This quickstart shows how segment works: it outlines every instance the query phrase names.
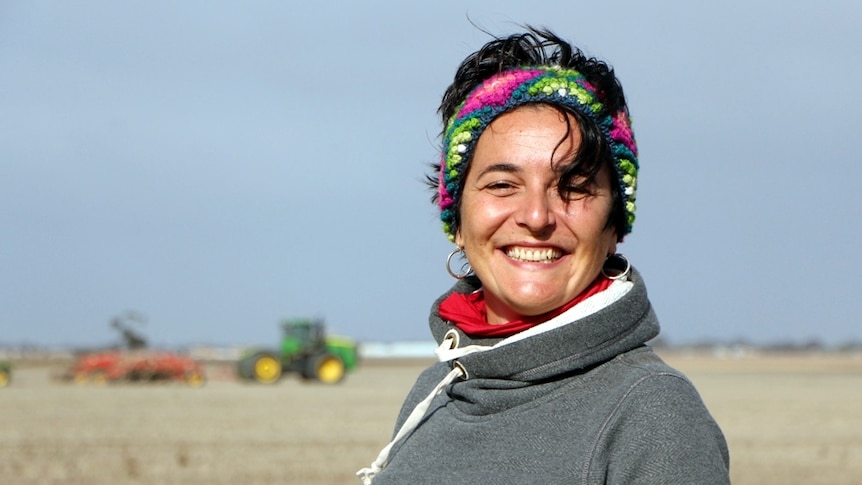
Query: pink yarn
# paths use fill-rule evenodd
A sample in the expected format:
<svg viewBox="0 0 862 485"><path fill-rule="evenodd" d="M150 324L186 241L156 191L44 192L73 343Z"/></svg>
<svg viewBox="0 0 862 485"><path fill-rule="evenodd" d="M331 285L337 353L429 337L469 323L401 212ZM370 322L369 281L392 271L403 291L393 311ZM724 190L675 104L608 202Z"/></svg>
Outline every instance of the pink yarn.
<svg viewBox="0 0 862 485"><path fill-rule="evenodd" d="M478 88L473 93L470 98L465 101L464 105L457 115L458 119L476 110L486 106L500 106L505 104L509 99L513 91L528 79L537 76L545 72L540 70L527 70L523 71L505 72L492 77L487 80Z"/></svg>
<svg viewBox="0 0 862 485"><path fill-rule="evenodd" d="M620 111L614 118L613 127L610 131L610 134L613 139L618 142L622 142L633 154L637 154L632 132L627 114L625 111Z"/></svg>
<svg viewBox="0 0 862 485"><path fill-rule="evenodd" d="M450 195L449 197L447 190L445 196L440 198L440 204L439 204L441 209L445 209L453 205L454 202ZM442 191L441 192L445 191L445 189Z"/></svg>

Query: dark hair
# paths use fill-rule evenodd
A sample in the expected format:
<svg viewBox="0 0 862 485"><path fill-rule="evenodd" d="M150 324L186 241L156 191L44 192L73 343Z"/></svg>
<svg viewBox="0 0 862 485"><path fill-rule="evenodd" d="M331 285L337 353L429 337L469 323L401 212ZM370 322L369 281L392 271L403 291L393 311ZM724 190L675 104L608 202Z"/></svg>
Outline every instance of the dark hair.
<svg viewBox="0 0 862 485"><path fill-rule="evenodd" d="M526 32L493 39L464 60L457 69L453 82L445 91L438 111L442 119L443 130L468 95L487 79L502 72L526 66L557 66L577 70L594 86L603 105L603 114L617 112L626 107L623 90L611 67L594 57L588 57L578 48L565 41L549 30L525 26ZM611 176L611 192L613 204L606 226L615 228L619 239L627 233L627 221L613 157L600 128L593 119L578 111L561 105L547 104L562 113L571 115L576 120L581 137L581 144L573 159L560 169L560 182L558 186L564 200L569 198L563 192L575 182L579 191L591 194L601 168L607 167ZM432 202L438 202L438 192L440 163L434 163L433 172L427 176L427 183L434 191ZM455 233L460 223L460 195L455 200ZM467 175L461 177L456 193L461 195ZM570 125L560 143L561 145L569 136ZM467 162L466 174L469 170L470 159Z"/></svg>

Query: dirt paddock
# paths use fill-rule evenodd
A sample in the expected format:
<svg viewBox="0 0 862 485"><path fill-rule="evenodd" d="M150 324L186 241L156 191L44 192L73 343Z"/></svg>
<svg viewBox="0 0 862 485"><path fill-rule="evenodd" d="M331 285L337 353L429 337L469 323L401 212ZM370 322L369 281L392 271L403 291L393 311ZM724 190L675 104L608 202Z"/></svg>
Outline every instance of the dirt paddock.
<svg viewBox="0 0 862 485"><path fill-rule="evenodd" d="M269 388L235 381L230 367L208 365L208 382L203 388L189 388L179 384L128 384L99 387L82 387L53 380L59 365L18 363L11 384L0 393L0 484L244 484L359 484L353 473L370 462L387 442L400 402L425 362L411 361L367 362L339 386L308 385L290 377ZM732 456L731 469L733 484L862 484L862 355L749 356L735 359L665 353L666 360L690 375L727 436Z"/></svg>

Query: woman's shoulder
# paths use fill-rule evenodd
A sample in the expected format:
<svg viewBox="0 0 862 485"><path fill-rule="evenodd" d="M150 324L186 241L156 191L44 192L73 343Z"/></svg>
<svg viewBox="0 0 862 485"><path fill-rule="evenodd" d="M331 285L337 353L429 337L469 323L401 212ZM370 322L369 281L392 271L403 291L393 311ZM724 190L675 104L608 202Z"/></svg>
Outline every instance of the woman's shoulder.
<svg viewBox="0 0 862 485"><path fill-rule="evenodd" d="M653 409L656 413L666 417L674 415L700 415L711 421L712 419L700 394L690 379L682 372L668 364L649 347L641 347L621 355L614 359L623 370L616 371L624 382L625 390L621 393L618 410L621 412L630 407L638 408L638 414L648 414L648 409Z"/></svg>
<svg viewBox="0 0 862 485"><path fill-rule="evenodd" d="M396 430L398 429L416 405L426 397L429 393L445 376L451 370L446 362L436 362L425 369L420 373L405 399L398 417Z"/></svg>
<svg viewBox="0 0 862 485"><path fill-rule="evenodd" d="M405 404L407 406L414 404L422 399L448 374L451 369L447 363L443 362L435 362L430 365L421 371L416 379L407 396Z"/></svg>
<svg viewBox="0 0 862 485"><path fill-rule="evenodd" d="M451 366L446 362L435 362L423 370L419 375L414 386L414 390L427 388L429 389L435 386L450 372Z"/></svg>
<svg viewBox="0 0 862 485"><path fill-rule="evenodd" d="M643 346L624 353L611 360L615 370L611 371L615 375L619 385L625 389L622 397L623 401L641 401L648 396L650 400L667 401L665 405L674 405L692 406L705 409L701 396L692 382L684 373L668 364L648 346Z"/></svg>
<svg viewBox="0 0 862 485"><path fill-rule="evenodd" d="M618 355L614 360L622 365L637 371L644 375L663 375L680 377L687 380L686 376L682 372L666 363L649 345L644 345Z"/></svg>
<svg viewBox="0 0 862 485"><path fill-rule="evenodd" d="M616 453L627 456L651 456L656 467L674 476L684 472L694 475L677 483L726 483L729 454L724 435L694 385L685 374L667 364L650 347L643 347L619 356L615 361L626 369L626 389L618 398L606 432L614 434L618 438L613 442L622 443ZM694 470L690 464L697 464ZM632 476L642 472L636 471Z"/></svg>

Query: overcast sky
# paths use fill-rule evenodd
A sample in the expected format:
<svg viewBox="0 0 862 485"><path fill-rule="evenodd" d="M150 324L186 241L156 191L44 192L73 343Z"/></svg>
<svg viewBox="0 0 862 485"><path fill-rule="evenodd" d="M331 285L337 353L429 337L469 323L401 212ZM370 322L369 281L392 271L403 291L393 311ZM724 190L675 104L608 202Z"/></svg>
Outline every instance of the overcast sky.
<svg viewBox="0 0 862 485"><path fill-rule="evenodd" d="M626 89L640 149L641 172L635 230L619 248L643 274L667 340L680 343L712 339L762 342L819 340L830 345L862 337L860 186L862 161L858 150L861 102L862 3L855 1L575 1L397 2L57 1L1 0L0 5L0 344L91 345L116 340L108 320L131 309L148 317L140 331L157 345L275 343L280 319L296 316L324 317L333 331L367 341L426 340L428 306L453 283L443 266L450 247L421 180L437 154L439 124L435 109L459 62L489 39L469 21L498 35L514 32L520 22L546 26L614 66Z"/></svg>

